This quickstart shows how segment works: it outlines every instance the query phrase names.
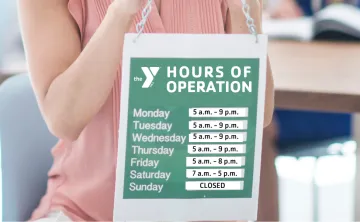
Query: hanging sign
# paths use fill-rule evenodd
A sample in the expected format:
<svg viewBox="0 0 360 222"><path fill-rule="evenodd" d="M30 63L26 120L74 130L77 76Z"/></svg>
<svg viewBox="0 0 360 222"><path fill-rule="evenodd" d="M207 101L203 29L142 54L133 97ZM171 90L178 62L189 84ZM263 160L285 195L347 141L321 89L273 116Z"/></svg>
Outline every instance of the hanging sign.
<svg viewBox="0 0 360 222"><path fill-rule="evenodd" d="M258 200L265 93L267 50L267 36L258 35L258 43L253 35L199 35L143 34L135 43L136 34L128 34L125 39L122 76L119 139L114 216L114 221L197 221L256 220Z"/></svg>

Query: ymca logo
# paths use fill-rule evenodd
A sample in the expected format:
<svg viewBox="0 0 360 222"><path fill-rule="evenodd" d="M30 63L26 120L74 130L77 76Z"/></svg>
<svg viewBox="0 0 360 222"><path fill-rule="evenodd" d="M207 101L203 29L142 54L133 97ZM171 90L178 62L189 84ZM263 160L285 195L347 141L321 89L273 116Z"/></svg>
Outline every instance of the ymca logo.
<svg viewBox="0 0 360 222"><path fill-rule="evenodd" d="M143 82L142 88L148 88L152 86L154 79L154 78L157 74L159 71L160 67L142 67L142 70L146 78L144 84Z"/></svg>

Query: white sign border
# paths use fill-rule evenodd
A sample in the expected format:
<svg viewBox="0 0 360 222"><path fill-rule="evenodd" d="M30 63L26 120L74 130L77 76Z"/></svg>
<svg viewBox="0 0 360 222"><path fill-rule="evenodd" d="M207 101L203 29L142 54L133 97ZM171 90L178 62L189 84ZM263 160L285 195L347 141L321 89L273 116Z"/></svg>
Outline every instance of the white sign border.
<svg viewBox="0 0 360 222"><path fill-rule="evenodd" d="M114 221L220 221L243 220L257 220L257 215L258 203L262 142L266 77L267 63L267 53L268 37L265 35L259 35L257 44L254 36L249 34L236 34L232 35L224 34L209 34L205 35L201 34L142 34L135 43L136 34L126 34L124 42L122 72L120 115L119 138L116 177L116 185L118 186L115 192L114 213ZM128 125L128 110L130 78L130 64L131 58L260 58L259 70L260 76L259 81L257 118L254 165L260 167L254 167L253 178L253 189L252 198L220 198L188 199L123 199L125 160L125 155L119 155L126 153L126 137Z"/></svg>

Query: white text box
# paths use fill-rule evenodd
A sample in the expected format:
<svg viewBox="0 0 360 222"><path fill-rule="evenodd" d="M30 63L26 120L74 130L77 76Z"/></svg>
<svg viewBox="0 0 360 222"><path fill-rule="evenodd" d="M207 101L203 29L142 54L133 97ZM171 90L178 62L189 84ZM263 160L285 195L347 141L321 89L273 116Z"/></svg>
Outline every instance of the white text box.
<svg viewBox="0 0 360 222"><path fill-rule="evenodd" d="M248 108L242 108L236 107L232 108L226 107L228 108L213 108L215 107L209 108L205 108L201 107L203 108L190 108L189 111L189 116L192 117L215 117L213 118L220 117L248 117Z"/></svg>
<svg viewBox="0 0 360 222"><path fill-rule="evenodd" d="M189 144L188 147L188 153L191 154L225 154L229 153L232 154L245 154L246 152L246 144Z"/></svg>
<svg viewBox="0 0 360 222"><path fill-rule="evenodd" d="M186 184L186 190L190 191L209 190L243 190L244 186L244 182L242 181L187 181Z"/></svg>
<svg viewBox="0 0 360 222"><path fill-rule="evenodd" d="M241 143L246 141L247 137L247 133L245 132L197 132L195 133L190 133L189 138L189 142L203 142L207 143L216 142L237 143Z"/></svg>
<svg viewBox="0 0 360 222"><path fill-rule="evenodd" d="M189 124L189 129L192 130L246 130L247 128L247 121L245 120L199 120L197 121L190 121Z"/></svg>
<svg viewBox="0 0 360 222"><path fill-rule="evenodd" d="M243 178L244 176L245 169L187 169L186 172L186 177L189 178Z"/></svg>
<svg viewBox="0 0 360 222"><path fill-rule="evenodd" d="M241 167L245 165L245 158L244 156L240 157L229 157L223 156L221 157L187 157L186 160L186 166L189 167Z"/></svg>

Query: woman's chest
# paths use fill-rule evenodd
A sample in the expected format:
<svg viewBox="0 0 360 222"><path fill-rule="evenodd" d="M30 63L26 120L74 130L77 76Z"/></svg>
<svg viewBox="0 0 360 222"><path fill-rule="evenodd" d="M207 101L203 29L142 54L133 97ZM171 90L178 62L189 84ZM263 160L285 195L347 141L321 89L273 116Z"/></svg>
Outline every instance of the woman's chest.
<svg viewBox="0 0 360 222"><path fill-rule="evenodd" d="M224 33L225 22L227 9L226 0L153 0L152 9L146 23L144 32L149 33L199 33L203 34L208 33ZM101 23L112 0L86 0L86 8L84 11L86 19L84 30L84 36L88 39L93 35ZM140 11L136 16L129 32L135 32L135 25L142 20L142 12Z"/></svg>
<svg viewBox="0 0 360 222"><path fill-rule="evenodd" d="M227 11L226 0L158 0L157 3L158 4L154 12L154 17L159 16L166 32L173 33L223 33L226 20L226 13Z"/></svg>

